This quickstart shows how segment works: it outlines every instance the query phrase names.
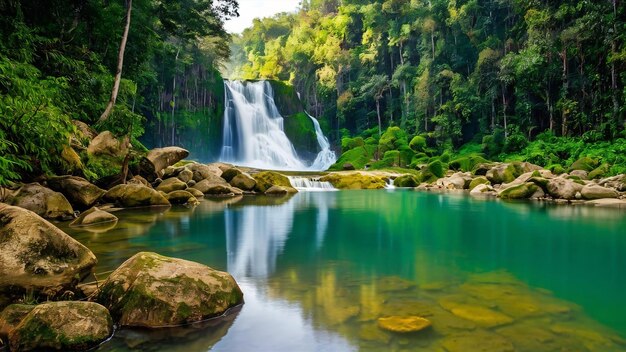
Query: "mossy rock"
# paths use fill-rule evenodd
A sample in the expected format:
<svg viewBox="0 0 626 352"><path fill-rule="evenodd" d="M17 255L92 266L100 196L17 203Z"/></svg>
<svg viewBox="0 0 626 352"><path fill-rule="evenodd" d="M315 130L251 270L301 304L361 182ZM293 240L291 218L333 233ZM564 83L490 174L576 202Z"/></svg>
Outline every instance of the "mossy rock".
<svg viewBox="0 0 626 352"><path fill-rule="evenodd" d="M274 101L281 115L288 116L304 112L304 108L295 88L291 85L282 81L274 80L268 80L268 81L272 88L274 95Z"/></svg>
<svg viewBox="0 0 626 352"><path fill-rule="evenodd" d="M161 194L157 191L146 186L135 184L125 184L116 186L109 190L102 198L106 201L113 202L119 206L128 208L135 207L162 206L169 206L170 204L168 200ZM183 183L176 179L177 181Z"/></svg>
<svg viewBox="0 0 626 352"><path fill-rule="evenodd" d="M470 182L469 189L470 191L477 187L478 185L483 184L487 185L491 185L491 183L487 178L483 176L480 176L475 178Z"/></svg>
<svg viewBox="0 0 626 352"><path fill-rule="evenodd" d="M432 162L427 166L427 170L434 176L438 178L441 178L445 176L447 169L447 165L445 164L440 160L436 160Z"/></svg>
<svg viewBox="0 0 626 352"><path fill-rule="evenodd" d="M548 170L552 172L553 174L558 175L562 174L566 172L565 168L559 164L554 164L547 167L545 168Z"/></svg>
<svg viewBox="0 0 626 352"><path fill-rule="evenodd" d="M118 218L114 215L102 210L101 210L96 207L94 207L80 214L80 216L71 223L70 222L70 226L90 226L99 225L105 223L117 222Z"/></svg>
<svg viewBox="0 0 626 352"><path fill-rule="evenodd" d="M353 138L347 137L341 139L342 152L346 152L355 148L364 146L365 142L362 137L357 137Z"/></svg>
<svg viewBox="0 0 626 352"><path fill-rule="evenodd" d="M390 127L384 132L379 141L378 148L379 146L379 153L383 154L390 150L399 150L401 147L408 146L407 136L406 132L399 128L394 126L395 127Z"/></svg>
<svg viewBox="0 0 626 352"><path fill-rule="evenodd" d="M397 177L394 181L394 186L399 187L417 187L420 183L418 178L414 175L410 175L406 174L408 175L404 175Z"/></svg>
<svg viewBox="0 0 626 352"><path fill-rule="evenodd" d="M106 191L92 184L84 178L73 176L62 176L60 177L53 177L47 180L48 186L53 190L61 193L75 206L80 209L87 209L96 203L106 192Z"/></svg>
<svg viewBox="0 0 626 352"><path fill-rule="evenodd" d="M356 171L357 172L343 172L331 173L321 178L320 181L329 182L336 188L341 189L381 189L385 188L386 184L385 180L379 177L369 173L360 172Z"/></svg>
<svg viewBox="0 0 626 352"><path fill-rule="evenodd" d="M570 172L574 170L581 170L585 171L590 172L597 168L600 165L599 160L589 157L581 157L581 158L577 160L569 167L568 172Z"/></svg>
<svg viewBox="0 0 626 352"><path fill-rule="evenodd" d="M285 133L300 156L305 158L311 155L316 155L319 151L319 145L317 141L317 137L314 124L310 117L305 112L300 112L293 115L285 116L284 121L284 129Z"/></svg>
<svg viewBox="0 0 626 352"><path fill-rule="evenodd" d="M171 193L171 192L180 190L184 190L187 188L187 184L179 179L180 178L173 177L171 178L165 179L164 181L160 183L156 189L157 191L161 191L167 194Z"/></svg>
<svg viewBox="0 0 626 352"><path fill-rule="evenodd" d="M381 169L389 167L395 167L400 166L401 160L401 155L400 151L396 150L390 150L386 151L382 159L382 160L372 163L371 168L374 169Z"/></svg>
<svg viewBox="0 0 626 352"><path fill-rule="evenodd" d="M71 205L67 199L63 194L44 187L38 183L32 183L21 186L15 193L9 195L5 201L8 204L20 207L32 211L38 215L47 219L62 220L69 220L74 218L74 211Z"/></svg>
<svg viewBox="0 0 626 352"><path fill-rule="evenodd" d="M400 333L408 333L417 332L425 329L431 326L431 322L427 319L422 317L416 316L392 316L390 317L382 317L378 319L378 325L381 329L393 332Z"/></svg>
<svg viewBox="0 0 626 352"><path fill-rule="evenodd" d="M166 197L169 202L174 205L187 205L194 206L200 204L196 197L189 192L185 190L179 190L168 193Z"/></svg>
<svg viewBox="0 0 626 352"><path fill-rule="evenodd" d="M426 149L427 145L426 138L422 136L415 136L410 142L408 147L416 153L423 153Z"/></svg>
<svg viewBox="0 0 626 352"><path fill-rule="evenodd" d="M141 252L132 257L115 270L102 285L95 299L108 308L113 316L120 325L153 328L186 324L221 315L229 309L243 303L243 293L231 275L194 262L162 256L155 253Z"/></svg>
<svg viewBox="0 0 626 352"><path fill-rule="evenodd" d="M329 170L343 170L343 165L348 163L352 165L357 169L364 169L365 165L369 164L374 157L377 150L377 145L364 145L364 146L355 148L344 153L340 156L336 163L331 166Z"/></svg>
<svg viewBox="0 0 626 352"><path fill-rule="evenodd" d="M512 186L505 189L499 193L500 198L505 199L528 199L539 190L539 187L533 183L523 183L523 184Z"/></svg>
<svg viewBox="0 0 626 352"><path fill-rule="evenodd" d="M235 177L243 173L244 172L235 167L234 167L224 171L221 175L221 179L222 178L228 182L229 182Z"/></svg>
<svg viewBox="0 0 626 352"><path fill-rule="evenodd" d="M83 351L97 346L109 338L113 332L113 322L108 310L99 304L90 302L52 302L39 305L33 308L9 334L9 343L11 350L16 351L52 350L71 351Z"/></svg>
<svg viewBox="0 0 626 352"><path fill-rule="evenodd" d="M593 180L602 178L608 175L610 171L610 165L606 163L600 166L592 171L588 174L588 179Z"/></svg>
<svg viewBox="0 0 626 352"><path fill-rule="evenodd" d="M6 307L0 314L0 339L6 338L24 318L29 313L35 308L35 305L19 304L13 304Z"/></svg>
<svg viewBox="0 0 626 352"><path fill-rule="evenodd" d="M468 172L473 170L477 165L482 164L489 163L489 161L483 157L479 155L472 155L470 156L466 156L459 158L453 160L449 162L449 166L452 170Z"/></svg>
<svg viewBox="0 0 626 352"><path fill-rule="evenodd" d="M518 174L516 169L513 164L500 164L487 172L486 176L489 181L493 184L512 183L521 173Z"/></svg>
<svg viewBox="0 0 626 352"><path fill-rule="evenodd" d="M278 186L292 188L293 190L293 187L289 180L286 176L276 172L270 171L265 171L252 175L252 176L256 182L255 190L259 192L264 193L273 186Z"/></svg>

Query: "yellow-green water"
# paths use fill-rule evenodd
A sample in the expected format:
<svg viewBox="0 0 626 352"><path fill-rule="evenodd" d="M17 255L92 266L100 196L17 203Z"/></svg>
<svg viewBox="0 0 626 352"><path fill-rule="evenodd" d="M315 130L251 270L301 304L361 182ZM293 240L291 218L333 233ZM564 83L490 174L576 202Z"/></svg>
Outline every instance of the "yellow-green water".
<svg viewBox="0 0 626 352"><path fill-rule="evenodd" d="M344 191L321 193L302 193L287 199L252 197L230 200L206 200L195 209L176 208L163 212L129 211L116 214L122 219L115 229L96 233L62 227L96 253L101 278L135 253L146 250L196 261L231 272L244 290L246 305L227 317L199 325L164 331L120 330L100 351L355 351L626 351L626 212L619 210L473 199L463 194L438 194L407 191ZM391 333L378 328L378 318L390 316L422 316L432 321L432 327L416 333L406 334Z"/></svg>

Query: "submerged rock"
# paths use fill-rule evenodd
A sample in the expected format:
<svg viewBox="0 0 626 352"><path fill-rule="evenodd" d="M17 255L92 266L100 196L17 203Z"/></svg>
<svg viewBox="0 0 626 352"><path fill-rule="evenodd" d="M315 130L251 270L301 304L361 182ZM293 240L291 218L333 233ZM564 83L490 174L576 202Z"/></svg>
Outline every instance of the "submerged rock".
<svg viewBox="0 0 626 352"><path fill-rule="evenodd" d="M33 183L24 185L8 197L6 203L32 211L38 215L48 219L68 220L74 218L74 211L71 205L63 194L49 189L37 183Z"/></svg>
<svg viewBox="0 0 626 352"><path fill-rule="evenodd" d="M89 226L112 222L117 222L118 218L114 215L100 209L96 207L94 207L84 212L76 219L69 225L72 226Z"/></svg>
<svg viewBox="0 0 626 352"><path fill-rule="evenodd" d="M103 197L106 201L113 202L122 207L136 207L159 206L166 206L170 205L167 199L161 194L155 190L142 185L134 184L125 184L112 187Z"/></svg>
<svg viewBox="0 0 626 352"><path fill-rule="evenodd" d="M514 352L515 349L512 343L507 339L495 333L478 330L480 331L467 332L451 335L445 338L442 343L443 346L447 352Z"/></svg>
<svg viewBox="0 0 626 352"><path fill-rule="evenodd" d="M30 211L0 203L0 294L13 296L21 295L25 292L32 292L50 296L54 296L63 291L73 289L75 285L89 274L97 261L93 253L81 244L47 221Z"/></svg>
<svg viewBox="0 0 626 352"><path fill-rule="evenodd" d="M458 304L450 310L453 314L459 317L473 322L480 326L487 327L493 327L508 324L513 322L512 318L504 314L485 307L462 304Z"/></svg>
<svg viewBox="0 0 626 352"><path fill-rule="evenodd" d="M383 317L378 319L378 325L381 329L391 331L391 332L406 333L415 332L423 330L431 326L431 322L427 319L417 316L409 316L405 317L395 316L389 317Z"/></svg>
<svg viewBox="0 0 626 352"><path fill-rule="evenodd" d="M137 254L128 260L112 273L100 289L97 296L97 301L108 307L114 317L122 326L161 327L196 322L222 314L230 308L243 303L243 293L230 274L218 271L197 263L180 259L164 257L155 253L142 252Z"/></svg>
<svg viewBox="0 0 626 352"><path fill-rule="evenodd" d="M60 177L56 177L50 178L47 182L48 186L53 190L62 193L73 205L77 206L81 209L87 209L96 203L106 192L106 191L92 184L84 178L73 176L62 176Z"/></svg>
<svg viewBox="0 0 626 352"><path fill-rule="evenodd" d="M74 351L86 350L95 347L109 338L113 332L113 322L107 309L99 304L90 302L53 302L39 305L33 308L9 334L9 343L11 350L16 351L51 350Z"/></svg>
<svg viewBox="0 0 626 352"><path fill-rule="evenodd" d="M152 150L148 152L147 159L151 161L154 166L155 173L158 173L162 170L169 166L171 166L184 159L189 155L189 151L179 147L167 147L163 148L157 148Z"/></svg>

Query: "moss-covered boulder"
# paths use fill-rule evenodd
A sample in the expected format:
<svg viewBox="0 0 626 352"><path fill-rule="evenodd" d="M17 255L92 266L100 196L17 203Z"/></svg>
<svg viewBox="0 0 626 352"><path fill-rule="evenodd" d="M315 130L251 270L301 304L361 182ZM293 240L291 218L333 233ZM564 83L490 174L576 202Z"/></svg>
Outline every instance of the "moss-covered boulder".
<svg viewBox="0 0 626 352"><path fill-rule="evenodd" d="M582 190L583 187L584 186L572 180L561 177L557 177L548 181L547 188L548 193L553 197L559 199L565 199L570 200L575 199L577 194Z"/></svg>
<svg viewBox="0 0 626 352"><path fill-rule="evenodd" d="M170 204L162 194L155 190L145 186L136 184L124 184L113 187L103 196L103 200L114 203L119 206L128 208L137 207L160 206L169 206Z"/></svg>
<svg viewBox="0 0 626 352"><path fill-rule="evenodd" d="M119 324L125 326L150 327L160 327L177 325L195 322L222 314L230 308L243 303L243 293L231 275L194 262L162 256L155 253L141 252L132 257L115 270L102 285L97 295L96 300L106 306Z"/></svg>
<svg viewBox="0 0 626 352"><path fill-rule="evenodd" d="M591 179L589 180L599 179L606 176L610 171L610 165L605 163L588 173L588 179Z"/></svg>
<svg viewBox="0 0 626 352"><path fill-rule="evenodd" d="M382 135L379 141L379 145L378 146L380 154L384 155L385 152L392 150L399 150L404 147L408 147L408 138L406 132L398 127L394 126L388 128Z"/></svg>
<svg viewBox="0 0 626 352"><path fill-rule="evenodd" d="M230 181L230 185L237 188L241 189L245 191L253 191L256 185L256 181L253 177L246 173L241 173L233 177Z"/></svg>
<svg viewBox="0 0 626 352"><path fill-rule="evenodd" d="M25 184L7 197L6 203L35 212L37 214L47 219L62 220L68 220L74 218L74 211L71 205L67 199L63 194L44 187L38 183Z"/></svg>
<svg viewBox="0 0 626 352"><path fill-rule="evenodd" d="M13 304L6 307L0 314L0 339L7 339L9 335L15 328L24 318L29 313L35 308L35 305L19 304Z"/></svg>
<svg viewBox="0 0 626 352"><path fill-rule="evenodd" d="M265 193L266 195L273 196L284 196L289 194L290 193L288 189L284 187L275 185L275 186L270 187Z"/></svg>
<svg viewBox="0 0 626 352"><path fill-rule="evenodd" d="M500 198L505 199L527 199L532 197L536 192L540 190L538 186L533 183L527 182L529 183L524 183L517 185L511 186L503 190L499 193Z"/></svg>
<svg viewBox="0 0 626 352"><path fill-rule="evenodd" d="M341 142L342 152L346 152L355 148L364 146L365 142L363 138L361 137L349 138L351 137L345 137L341 139Z"/></svg>
<svg viewBox="0 0 626 352"><path fill-rule="evenodd" d="M156 188L157 191L162 191L167 194L178 190L184 190L187 188L187 184L179 179L175 177L170 178L164 180L164 181L159 184Z"/></svg>
<svg viewBox="0 0 626 352"><path fill-rule="evenodd" d="M486 177L492 184L496 184L509 183L513 182L519 175L516 175L515 167L511 164L499 164L491 169L486 173Z"/></svg>
<svg viewBox="0 0 626 352"><path fill-rule="evenodd" d="M252 176L256 182L255 190L259 192L264 193L273 186L279 186L295 190L287 177L279 173L271 171L265 171L263 172L257 173Z"/></svg>
<svg viewBox="0 0 626 352"><path fill-rule="evenodd" d="M12 351L36 351L46 350L69 351L83 351L97 346L108 339L113 334L113 322L108 310L99 304L90 302L52 302L39 305L30 311L23 319L9 334L9 345Z"/></svg>
<svg viewBox="0 0 626 352"><path fill-rule="evenodd" d="M329 169L332 170L343 170L343 165L349 164L353 166L356 170L364 169L366 165L370 164L372 160L377 152L377 145L366 145L355 148L343 153L339 158L336 163L332 165Z"/></svg>
<svg viewBox="0 0 626 352"><path fill-rule="evenodd" d="M189 192L185 190L178 190L170 192L166 196L167 200L173 205L185 205L194 206L200 204L196 197Z"/></svg>
<svg viewBox="0 0 626 352"><path fill-rule="evenodd" d="M476 177L470 182L469 189L470 191L477 187L478 185L483 184L487 185L491 185L490 181L484 176L478 176L480 177Z"/></svg>
<svg viewBox="0 0 626 352"><path fill-rule="evenodd" d="M243 190L229 185L230 184L216 184L207 188L205 195L222 196L227 197L238 196L243 195Z"/></svg>
<svg viewBox="0 0 626 352"><path fill-rule="evenodd" d="M215 165L208 165L196 163L193 163L186 166L193 172L193 181L199 182L210 177L211 176L215 176L220 177L223 173L221 169Z"/></svg>
<svg viewBox="0 0 626 352"><path fill-rule="evenodd" d="M581 170L585 171L590 172L597 168L600 165L599 160L589 157L581 157L581 158L577 160L569 167L568 171L570 172L574 170Z"/></svg>
<svg viewBox="0 0 626 352"><path fill-rule="evenodd" d="M470 195L475 196L496 196L497 194L495 190L491 185L485 184L479 184L473 188L470 192Z"/></svg>
<svg viewBox="0 0 626 352"><path fill-rule="evenodd" d="M33 212L20 208L0 203L0 296L22 296L26 291L53 297L62 292L73 289L77 283L90 274L92 269L96 263L96 258L91 251L56 227Z"/></svg>
<svg viewBox="0 0 626 352"><path fill-rule="evenodd" d="M222 173L221 178L222 178L228 182L229 182L236 176L242 173L244 171L242 171L238 168L234 167L226 170Z"/></svg>
<svg viewBox="0 0 626 352"><path fill-rule="evenodd" d="M188 188L185 191L190 193L192 195L198 200L200 200L204 198L204 193L194 188L190 188L192 187Z"/></svg>
<svg viewBox="0 0 626 352"><path fill-rule="evenodd" d="M613 189L600 186L595 184L591 184L583 187L581 191L580 191L583 198L587 200L605 199L612 198L618 198L619 195L617 191Z"/></svg>
<svg viewBox="0 0 626 352"><path fill-rule="evenodd" d="M114 136L110 131L104 131L96 136L90 143L87 149L87 152L90 157L94 157L117 158L115 159L123 158L127 155L130 149L130 141L127 137L119 139Z"/></svg>
<svg viewBox="0 0 626 352"><path fill-rule="evenodd" d="M177 176L177 178L185 184L193 180L193 172L189 169L185 167Z"/></svg>
<svg viewBox="0 0 626 352"><path fill-rule="evenodd" d="M485 159L482 155L470 155L468 156L464 156L453 160L449 162L449 168L453 170L468 172L472 172L477 165L489 163L489 161Z"/></svg>
<svg viewBox="0 0 626 352"><path fill-rule="evenodd" d="M99 225L105 223L117 222L118 218L114 215L108 212L101 210L96 207L94 207L80 214L80 216L71 223L70 222L70 226L78 227L79 226L90 226Z"/></svg>
<svg viewBox="0 0 626 352"><path fill-rule="evenodd" d="M177 163L185 158L189 155L189 151L179 147L166 147L164 148L157 148L149 151L147 155L147 159L151 161L154 166L155 173L158 173L162 170Z"/></svg>
<svg viewBox="0 0 626 352"><path fill-rule="evenodd" d="M394 181L394 186L399 187L415 187L419 186L420 183L418 177L414 175L408 174L397 177Z"/></svg>
<svg viewBox="0 0 626 352"><path fill-rule="evenodd" d="M331 173L320 178L320 181L325 182L330 182L335 188L342 189L381 189L385 188L386 184L385 180L381 177L370 173L355 171L350 171L346 172L339 172Z"/></svg>
<svg viewBox="0 0 626 352"><path fill-rule="evenodd" d="M426 138L423 136L418 135L412 138L409 144L409 148L416 153L422 153L426 150L427 144Z"/></svg>
<svg viewBox="0 0 626 352"><path fill-rule="evenodd" d="M587 180L588 178L588 172L584 170L572 170L569 174L570 176L575 177L580 180Z"/></svg>
<svg viewBox="0 0 626 352"><path fill-rule="evenodd" d="M106 192L106 191L100 188L83 178L74 176L62 176L49 178L46 184L54 191L62 193L70 203L79 209L86 209L94 205Z"/></svg>
<svg viewBox="0 0 626 352"><path fill-rule="evenodd" d="M290 115L285 115L284 120L284 131L299 155L304 158L310 158L319 152L319 145L317 141L317 137L314 124L310 117L305 112L300 112Z"/></svg>

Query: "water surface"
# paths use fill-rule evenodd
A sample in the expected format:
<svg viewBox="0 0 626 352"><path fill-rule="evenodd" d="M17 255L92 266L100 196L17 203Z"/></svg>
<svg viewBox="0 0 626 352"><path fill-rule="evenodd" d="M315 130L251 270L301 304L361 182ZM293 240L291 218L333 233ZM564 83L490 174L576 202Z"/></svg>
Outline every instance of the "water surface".
<svg viewBox="0 0 626 352"><path fill-rule="evenodd" d="M474 199L463 194L438 194L396 190L301 193L289 198L248 197L228 200L205 200L196 209L175 208L165 212L131 211L119 212L120 222L114 229L98 233L65 229L97 254L99 279L138 251L149 251L199 262L231 273L242 287L246 303L239 311L204 324L166 331L121 330L100 351L362 351L393 350L433 351L626 351L626 307L623 300L626 289L626 213L620 210ZM426 317L434 323L430 329L409 335L386 332L377 326L378 317L417 315Z"/></svg>

